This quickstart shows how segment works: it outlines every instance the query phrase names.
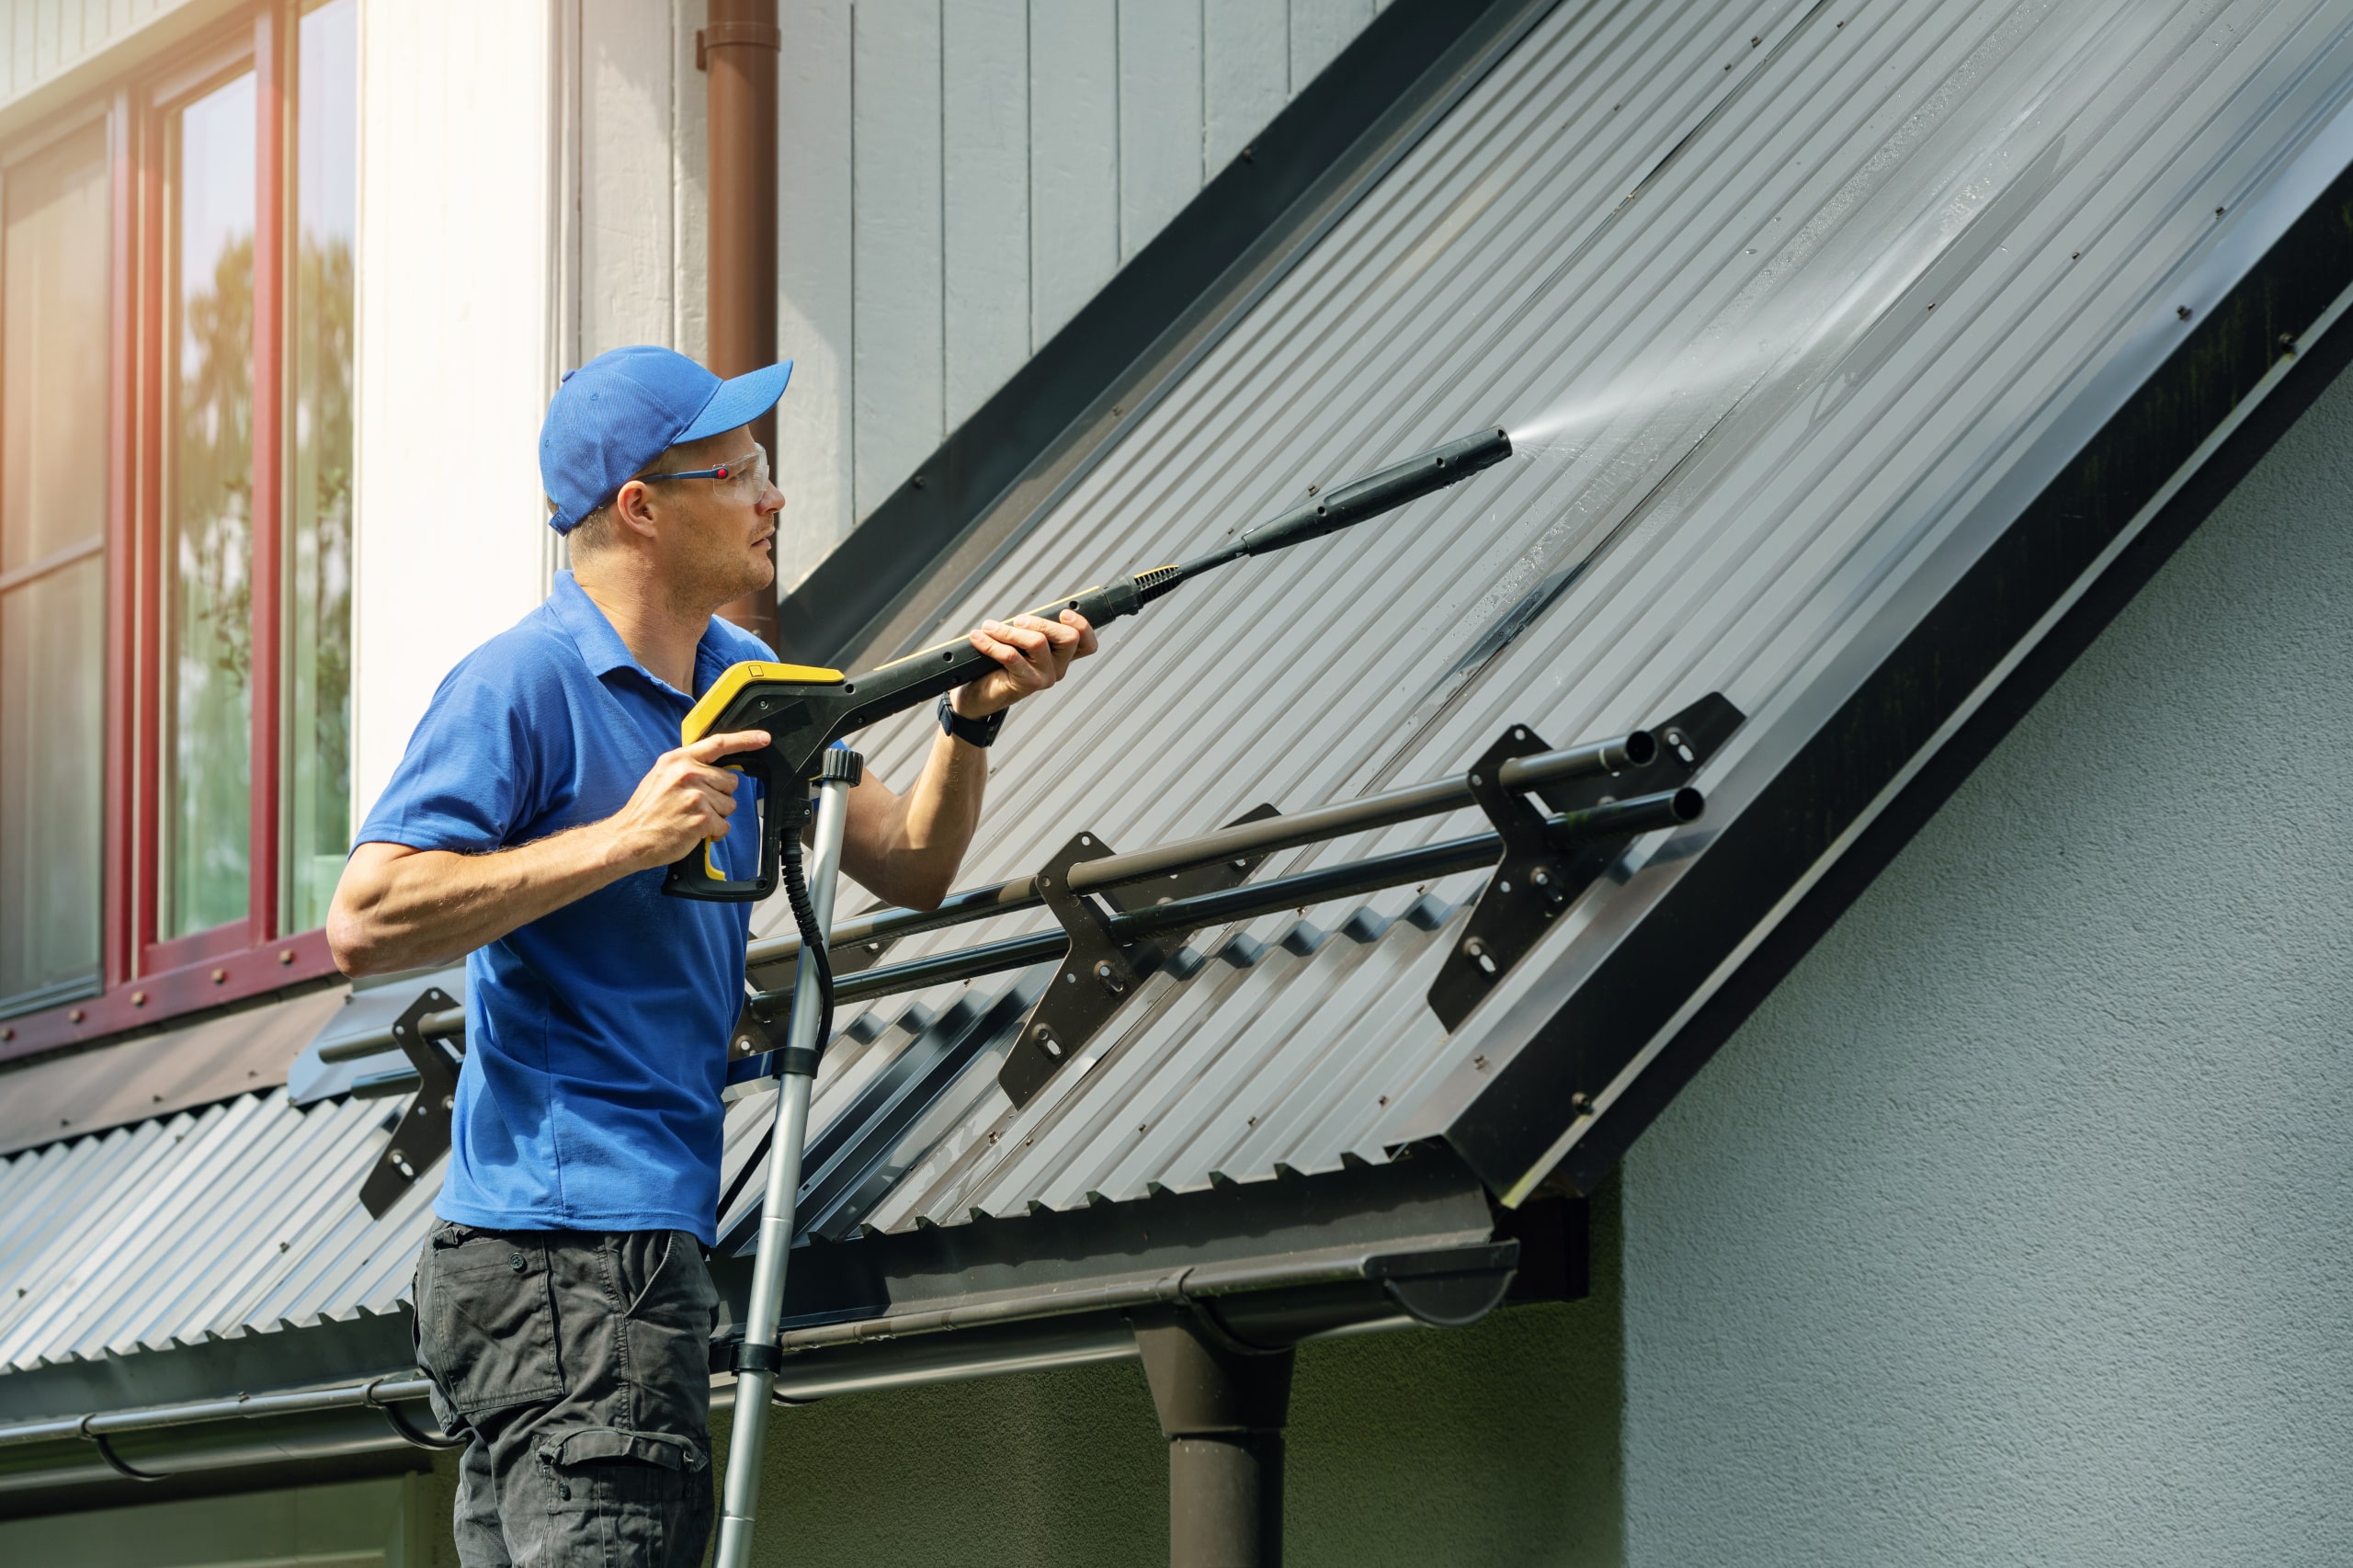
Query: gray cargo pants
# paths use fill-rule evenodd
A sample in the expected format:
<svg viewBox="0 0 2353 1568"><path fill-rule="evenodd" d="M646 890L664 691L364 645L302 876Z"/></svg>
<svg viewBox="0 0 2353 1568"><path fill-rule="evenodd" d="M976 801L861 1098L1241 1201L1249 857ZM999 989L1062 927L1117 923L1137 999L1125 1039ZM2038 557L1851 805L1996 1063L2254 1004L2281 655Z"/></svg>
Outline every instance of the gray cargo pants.
<svg viewBox="0 0 2353 1568"><path fill-rule="evenodd" d="M415 1289L417 1362L433 1382L433 1410L452 1436L466 1436L454 1517L456 1543L463 1568L595 1564L609 1568L692 1568L700 1562L714 1513L709 1444L709 1348L717 1297L697 1239L687 1233L493 1232L438 1221L418 1257Z"/></svg>

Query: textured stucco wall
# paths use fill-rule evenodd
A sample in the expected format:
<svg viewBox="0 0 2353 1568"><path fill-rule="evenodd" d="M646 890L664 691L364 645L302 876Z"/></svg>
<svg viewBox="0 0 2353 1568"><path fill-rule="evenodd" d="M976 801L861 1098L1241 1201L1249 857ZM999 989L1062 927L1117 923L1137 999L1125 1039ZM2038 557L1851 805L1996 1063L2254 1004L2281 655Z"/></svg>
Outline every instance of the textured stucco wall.
<svg viewBox="0 0 2353 1568"><path fill-rule="evenodd" d="M2353 1551L2353 376L2332 387L1921 834L1639 1144L1624 1168L1628 1560L1634 1564L2347 1563Z"/></svg>

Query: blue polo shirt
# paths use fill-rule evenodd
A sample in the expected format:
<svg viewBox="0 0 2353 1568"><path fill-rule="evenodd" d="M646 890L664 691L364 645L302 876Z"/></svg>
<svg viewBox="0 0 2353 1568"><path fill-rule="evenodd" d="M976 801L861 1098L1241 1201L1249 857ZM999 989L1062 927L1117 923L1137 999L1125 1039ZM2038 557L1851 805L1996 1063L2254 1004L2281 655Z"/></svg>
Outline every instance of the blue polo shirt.
<svg viewBox="0 0 2353 1568"><path fill-rule="evenodd" d="M490 1228L610 1231L680 1229L714 1244L727 1040L743 996L750 908L665 897L660 868L627 876L473 952L468 960L467 1048L451 1122L451 1158L435 1211L448 1221ZM615 814L661 754L676 747L691 701L733 663L774 656L752 635L714 618L697 649L693 693L679 692L645 671L568 571L543 605L463 659L439 687L397 770L354 839L477 854L517 846ZM716 848L725 875L754 876L758 852L746 781L731 833Z"/></svg>

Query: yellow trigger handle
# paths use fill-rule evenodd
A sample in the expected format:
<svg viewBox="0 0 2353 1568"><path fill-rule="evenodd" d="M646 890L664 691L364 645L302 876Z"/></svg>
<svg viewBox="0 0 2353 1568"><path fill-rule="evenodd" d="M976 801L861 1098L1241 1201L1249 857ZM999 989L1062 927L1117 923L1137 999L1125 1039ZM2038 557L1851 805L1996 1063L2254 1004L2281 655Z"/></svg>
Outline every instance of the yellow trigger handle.
<svg viewBox="0 0 2353 1568"><path fill-rule="evenodd" d="M682 722L682 744L691 744L711 732L720 718L746 687L757 682L815 685L839 684L844 677L838 670L789 664L751 661L735 664L721 675L695 704Z"/></svg>
<svg viewBox="0 0 2353 1568"><path fill-rule="evenodd" d="M832 669L774 662L748 661L733 665L721 675L696 702L680 725L682 744L691 744L713 732L748 687L762 683L794 685L831 685L842 682L842 673ZM704 841L701 852L702 871L710 883L724 883L729 880L714 859L714 839ZM721 765L740 776L745 771L740 764L728 763Z"/></svg>

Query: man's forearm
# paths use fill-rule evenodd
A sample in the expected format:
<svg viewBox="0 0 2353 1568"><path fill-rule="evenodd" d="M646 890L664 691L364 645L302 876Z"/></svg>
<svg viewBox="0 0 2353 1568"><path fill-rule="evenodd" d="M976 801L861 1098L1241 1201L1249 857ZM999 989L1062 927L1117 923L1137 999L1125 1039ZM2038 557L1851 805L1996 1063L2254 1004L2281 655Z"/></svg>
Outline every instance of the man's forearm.
<svg viewBox="0 0 2353 1568"><path fill-rule="evenodd" d="M951 891L981 816L988 770L986 752L942 734L936 736L922 771L907 792L894 798L878 783L867 785L889 804L881 811L853 810L844 848L844 869L853 879L881 898L908 907L929 908Z"/></svg>
<svg viewBox="0 0 2353 1568"><path fill-rule="evenodd" d="M330 942L345 972L358 975L447 963L620 878L633 869L620 858L611 834L597 823L513 848L480 855L429 850L404 854L347 881L359 883L337 901L329 924Z"/></svg>

